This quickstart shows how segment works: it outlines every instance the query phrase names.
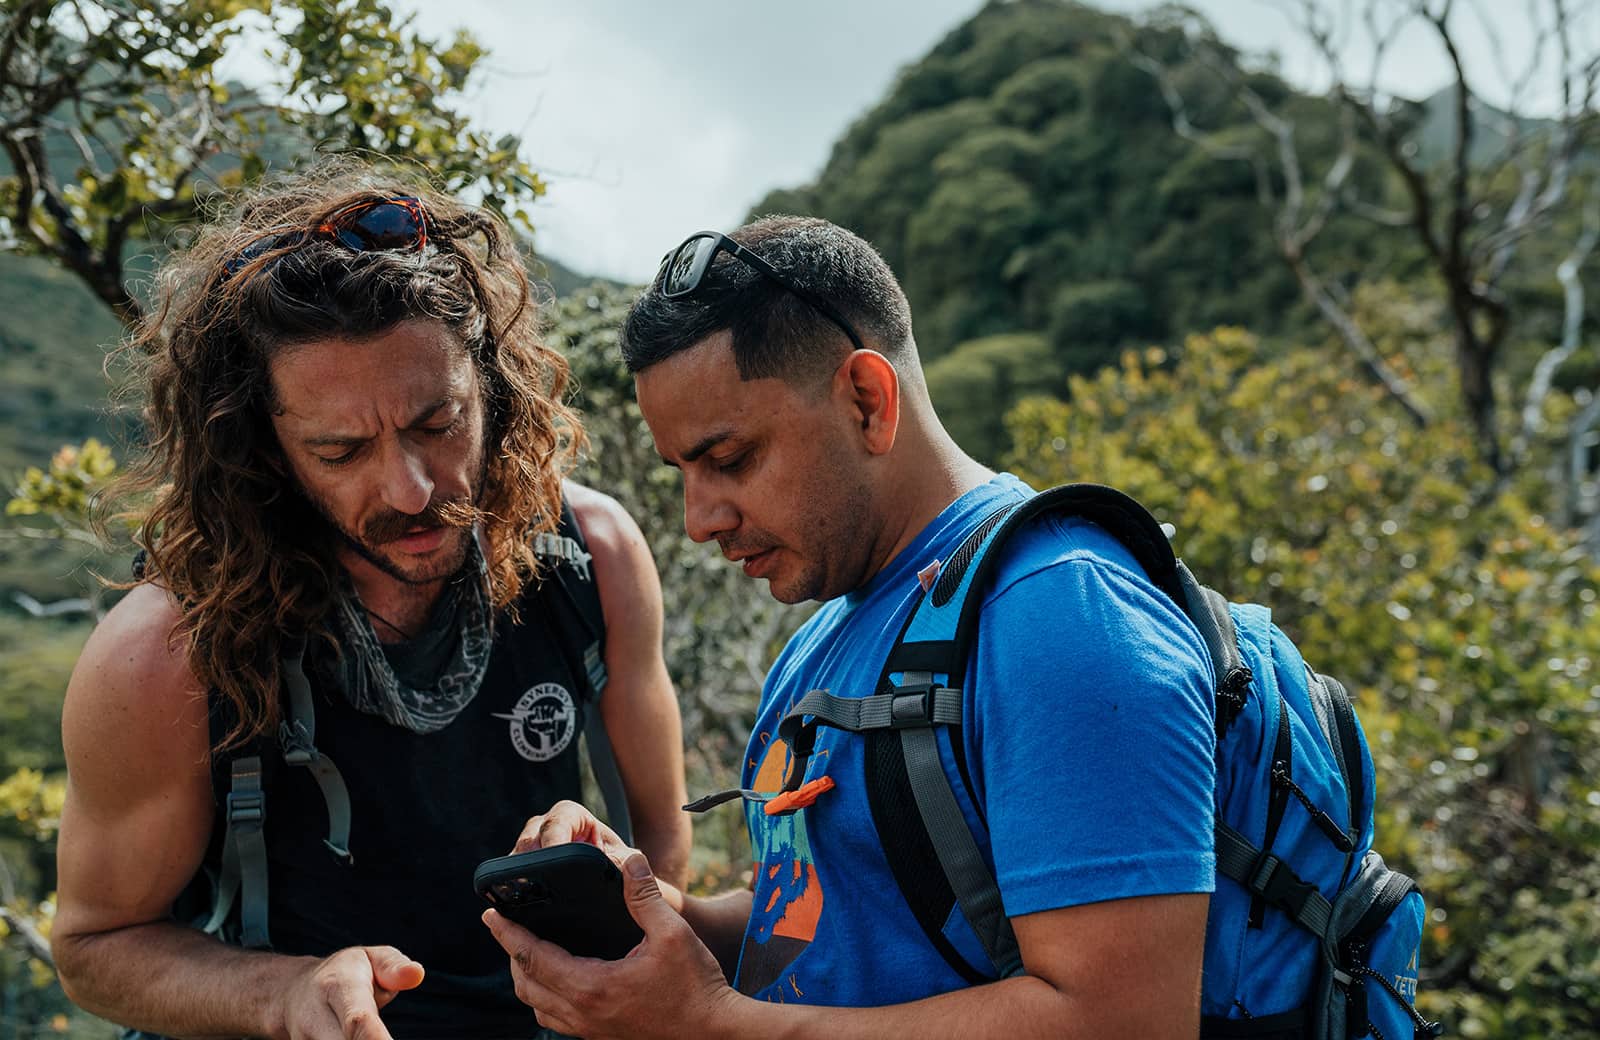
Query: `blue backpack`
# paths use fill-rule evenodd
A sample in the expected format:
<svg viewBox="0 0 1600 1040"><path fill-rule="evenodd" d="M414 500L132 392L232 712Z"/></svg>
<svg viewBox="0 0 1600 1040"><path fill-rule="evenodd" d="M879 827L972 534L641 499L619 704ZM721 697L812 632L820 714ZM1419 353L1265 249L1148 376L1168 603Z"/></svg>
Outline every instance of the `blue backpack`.
<svg viewBox="0 0 1600 1040"><path fill-rule="evenodd" d="M1044 512L1087 518L1126 544L1154 584L1186 611L1206 642L1214 669L1218 750L1215 831L1218 883L1210 904L1204 960L1201 1037L1264 1040L1411 1040L1443 1034L1414 1009L1424 905L1415 881L1388 868L1372 846L1375 777L1372 758L1346 691L1336 680L1312 671L1263 606L1233 605L1200 584L1175 556L1160 525L1138 502L1110 488L1079 483L1049 490L1023 503L1005 506L982 521L943 565L932 588L921 595L884 666L876 695L852 699L812 690L785 716L778 731L794 755L784 790L798 790L820 724L865 734L868 792L878 836L900 889L929 939L953 969L973 984L1022 973L1021 957L994 878L962 814L939 758L933 727L962 724L962 692L948 684L964 678L984 591L1010 535ZM987 972L974 968L945 935L944 926L958 907L992 962ZM970 771L958 751L961 779L971 795Z"/></svg>

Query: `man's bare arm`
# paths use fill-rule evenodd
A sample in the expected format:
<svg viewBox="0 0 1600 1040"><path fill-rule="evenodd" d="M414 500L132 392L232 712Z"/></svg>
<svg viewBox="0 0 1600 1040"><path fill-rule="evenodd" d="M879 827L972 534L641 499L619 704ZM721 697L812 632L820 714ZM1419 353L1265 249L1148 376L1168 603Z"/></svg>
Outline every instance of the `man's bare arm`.
<svg viewBox="0 0 1600 1040"><path fill-rule="evenodd" d="M374 947L345 950L324 961L236 949L170 920L170 907L200 866L210 834L213 809L206 702L178 648L168 644L177 610L163 590L147 584L132 591L91 634L69 683L63 714L63 739L70 776L58 845L58 909L51 940L63 989L75 1003L112 1021L174 1036L387 1037L376 1011L399 991L420 982L421 968L395 949Z"/></svg>
<svg viewBox="0 0 1600 1040"><path fill-rule="evenodd" d="M637 525L615 501L595 491L569 483L563 486L586 537L606 622L605 657L609 680L601 699L601 712L621 773L634 830L634 843L658 864L661 877L681 887L686 880L691 834L689 819L681 809L686 800L680 712L662 654L663 610L659 579L649 549Z"/></svg>
<svg viewBox="0 0 1600 1040"><path fill-rule="evenodd" d="M717 961L672 903L671 894L649 876L647 860L632 852L623 861L629 905L647 938L630 958L602 963L577 959L490 911L484 918L511 958L518 996L539 1011L541 1021L555 1029L596 1040L614 1037L854 1037L914 1036L920 1039L981 1037L1131 1040L1192 1038L1198 1034L1201 972L1208 896L1201 894L1139 897L1042 912L1013 919L1027 975L904 1004L875 1008L841 1008L765 1002L747 998L729 988Z"/></svg>

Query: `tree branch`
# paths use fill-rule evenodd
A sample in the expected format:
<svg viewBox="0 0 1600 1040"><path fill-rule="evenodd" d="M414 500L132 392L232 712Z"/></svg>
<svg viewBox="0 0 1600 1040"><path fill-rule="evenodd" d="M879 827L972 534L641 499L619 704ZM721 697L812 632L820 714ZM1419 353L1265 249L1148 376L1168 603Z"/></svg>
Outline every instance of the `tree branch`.
<svg viewBox="0 0 1600 1040"><path fill-rule="evenodd" d="M1294 123L1272 111L1259 94L1240 79L1235 69L1208 52L1198 55L1215 73L1229 82L1255 122L1273 141L1285 191L1281 202L1273 197L1264 161L1256 150L1212 148L1190 122L1183 99L1166 68L1154 59L1135 50L1132 61L1155 77L1173 114L1175 130L1215 157L1250 160L1257 170L1258 196L1273 218L1277 245L1308 300L1316 306L1371 380L1395 400L1414 423L1424 427L1431 418L1428 409L1414 397L1410 384L1389 366L1364 332L1314 271L1305 250L1325 226L1354 164L1355 136L1349 116L1341 116L1341 150L1323 178L1323 190L1310 217L1305 216L1306 198L1304 175L1294 138ZM1323 26L1308 30L1316 35L1318 46L1333 52L1331 37Z"/></svg>
<svg viewBox="0 0 1600 1040"><path fill-rule="evenodd" d="M1543 405L1549 393L1555 372L1580 347L1585 295L1579 271L1600 237L1600 183L1591 189L1585 206L1582 231L1570 252L1557 268L1557 277L1564 291L1564 316L1562 336L1559 345L1546 352L1536 365L1523 406L1520 429L1513 441L1512 453L1514 464L1525 460L1530 442L1542 424Z"/></svg>
<svg viewBox="0 0 1600 1040"><path fill-rule="evenodd" d="M3 855L0 855L0 898L0 921L4 921L22 940L29 954L53 968L54 962L48 941L29 918L11 909L9 905L17 900L15 886L11 871Z"/></svg>
<svg viewBox="0 0 1600 1040"><path fill-rule="evenodd" d="M43 935L29 919L5 906L0 906L0 917L22 941L29 955L52 967L54 963L48 940Z"/></svg>
<svg viewBox="0 0 1600 1040"><path fill-rule="evenodd" d="M1580 523L1586 511L1589 519L1582 539L1591 557L1600 557L1600 489L1596 488L1594 479L1587 460L1600 440L1593 432L1600 426L1600 385L1591 390L1591 400L1574 420L1568 442L1568 511L1572 523Z"/></svg>

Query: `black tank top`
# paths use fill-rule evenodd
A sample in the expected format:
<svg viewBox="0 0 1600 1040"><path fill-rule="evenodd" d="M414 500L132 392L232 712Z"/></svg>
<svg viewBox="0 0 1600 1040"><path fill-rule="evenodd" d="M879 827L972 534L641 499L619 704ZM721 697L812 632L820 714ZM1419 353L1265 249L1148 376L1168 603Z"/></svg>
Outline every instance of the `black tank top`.
<svg viewBox="0 0 1600 1040"><path fill-rule="evenodd" d="M416 989L399 994L380 1014L396 1040L460 1036L527 1038L540 1033L533 1012L515 997L505 954L479 919L486 905L471 886L474 868L484 859L509 853L527 818L581 792L578 750L587 706L581 659L587 641L572 596L593 596L591 616L598 617L598 596L592 583L567 573L565 591L553 579L531 587L521 598L518 624L498 615L490 662L476 698L446 727L428 735L414 733L352 708L330 678L330 669L307 662L315 699L316 745L341 771L352 803L348 863L325 846L327 815L321 790L307 770L287 766L272 746L263 754L270 936L275 953L322 956L352 945L392 945L425 967L425 981ZM229 786L227 756L216 756L212 774L220 808ZM219 808L214 835L225 831Z"/></svg>

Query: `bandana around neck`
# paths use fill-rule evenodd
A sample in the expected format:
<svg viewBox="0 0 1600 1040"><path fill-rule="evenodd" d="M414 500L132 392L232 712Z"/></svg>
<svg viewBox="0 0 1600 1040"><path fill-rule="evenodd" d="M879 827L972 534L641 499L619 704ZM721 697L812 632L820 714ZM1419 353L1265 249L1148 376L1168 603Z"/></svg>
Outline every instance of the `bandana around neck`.
<svg viewBox="0 0 1600 1040"><path fill-rule="evenodd" d="M429 627L449 626L460 633L455 649L430 689L411 686L397 675L380 644L368 613L346 575L334 613L342 653L338 671L343 692L352 707L419 734L433 733L449 725L476 695L487 668L492 644L492 613L489 602L487 564L475 531L461 573L442 594L450 600L429 619Z"/></svg>

